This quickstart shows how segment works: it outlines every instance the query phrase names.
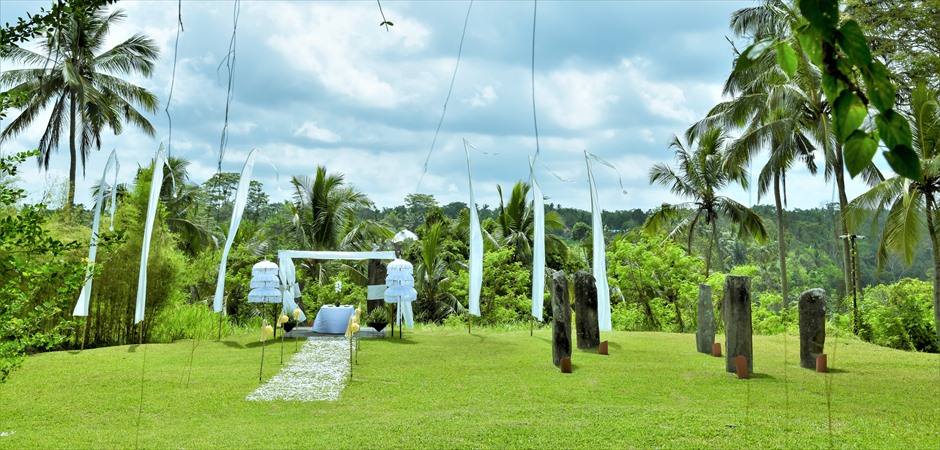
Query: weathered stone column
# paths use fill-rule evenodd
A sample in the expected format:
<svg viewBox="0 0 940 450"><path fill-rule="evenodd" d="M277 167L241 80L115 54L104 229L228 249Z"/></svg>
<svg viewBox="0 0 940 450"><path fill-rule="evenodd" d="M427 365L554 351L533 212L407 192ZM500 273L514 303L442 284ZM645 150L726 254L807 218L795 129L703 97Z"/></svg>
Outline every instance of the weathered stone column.
<svg viewBox="0 0 940 450"><path fill-rule="evenodd" d="M800 367L816 370L816 358L823 353L826 334L826 325L825 320L827 305L824 289L817 289L806 290L800 296L798 305L799 311L800 351Z"/></svg>
<svg viewBox="0 0 940 450"><path fill-rule="evenodd" d="M744 356L747 360L748 371L753 373L752 326L750 284L750 277L729 275L726 278L723 290L722 306L725 326L726 346L726 371L733 373L737 372L734 361L735 356Z"/></svg>
<svg viewBox="0 0 940 450"><path fill-rule="evenodd" d="M387 274L387 264L377 259L370 259L368 263L367 285L385 285ZM373 300L367 300L367 313L370 312L379 307L384 306L384 300L380 299Z"/></svg>
<svg viewBox="0 0 940 450"><path fill-rule="evenodd" d="M554 365L560 366L562 358L570 358L572 349L571 340L571 320L570 303L568 291L568 283L564 271L557 271L552 275L551 282L551 300L553 311L553 322L552 345L553 361Z"/></svg>
<svg viewBox="0 0 940 450"><path fill-rule="evenodd" d="M598 349L600 342L598 315L598 300L596 284L593 275L586 271L575 272L574 279L575 311L575 320L577 340L577 349Z"/></svg>
<svg viewBox="0 0 940 450"><path fill-rule="evenodd" d="M696 335L697 350L702 353L708 354L712 354L715 341L715 330L714 311L711 286L707 284L699 284L698 307L697 311L698 325Z"/></svg>

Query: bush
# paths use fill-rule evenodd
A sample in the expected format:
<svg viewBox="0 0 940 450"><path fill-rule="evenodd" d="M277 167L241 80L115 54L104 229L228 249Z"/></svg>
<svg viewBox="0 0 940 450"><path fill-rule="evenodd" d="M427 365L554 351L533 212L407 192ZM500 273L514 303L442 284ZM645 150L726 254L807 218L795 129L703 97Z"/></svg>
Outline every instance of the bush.
<svg viewBox="0 0 940 450"><path fill-rule="evenodd" d="M863 297L860 301L859 312L862 327L860 331L860 337L876 344L899 349L938 352L940 344L934 330L934 322L932 306L933 287L930 283L913 279L904 279L892 285L880 285L865 288Z"/></svg>

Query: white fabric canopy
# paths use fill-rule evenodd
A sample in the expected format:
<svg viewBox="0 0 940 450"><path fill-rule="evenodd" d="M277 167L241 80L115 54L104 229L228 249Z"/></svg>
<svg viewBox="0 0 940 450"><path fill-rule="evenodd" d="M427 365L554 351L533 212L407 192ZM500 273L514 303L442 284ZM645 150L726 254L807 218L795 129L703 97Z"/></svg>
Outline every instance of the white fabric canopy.
<svg viewBox="0 0 940 450"><path fill-rule="evenodd" d="M479 220L478 213L474 199L472 184L472 177L468 142L464 139L464 145L467 159L469 194L470 228L469 282L469 313L473 315L480 316L480 295L482 286L483 270L483 240Z"/></svg>
<svg viewBox="0 0 940 450"><path fill-rule="evenodd" d="M342 260L356 260L371 259L394 260L396 257L393 251L352 252L323 251L279 250L278 255L279 261L286 258L299 259Z"/></svg>
<svg viewBox="0 0 940 450"><path fill-rule="evenodd" d="M89 248L88 265L86 272L86 283L82 288L77 302L73 312L73 316L87 316L89 311L90 295L91 295L93 276L93 267L96 260L97 247L99 235L100 217L101 210L104 204L103 197L106 185L105 178L113 166L114 170L114 180L111 186L111 205L110 209L111 219L110 231L114 230L113 226L117 185L117 178L120 167L115 150L113 150L109 157L105 166L98 190L96 207L93 220L91 240Z"/></svg>
<svg viewBox="0 0 940 450"><path fill-rule="evenodd" d="M612 331L609 289L606 271L606 254L601 216L601 209L588 154L585 150L592 208L593 260L592 266L598 297L598 319L600 331Z"/></svg>
<svg viewBox="0 0 940 450"><path fill-rule="evenodd" d="M248 198L251 175L253 168L255 156L260 151L254 148L249 154L243 167L236 193L230 225L229 231L223 251L221 260L214 299L214 312L223 312L223 298L227 260L228 255L231 248L241 220Z"/></svg>
<svg viewBox="0 0 940 450"><path fill-rule="evenodd" d="M163 180L163 167L165 163L165 154L162 144L155 156L151 184L151 188L148 201L148 207L143 238L142 245L138 284L137 297L135 312L135 324L139 323L144 320L146 299L147 267L149 256L150 244L156 211Z"/></svg>

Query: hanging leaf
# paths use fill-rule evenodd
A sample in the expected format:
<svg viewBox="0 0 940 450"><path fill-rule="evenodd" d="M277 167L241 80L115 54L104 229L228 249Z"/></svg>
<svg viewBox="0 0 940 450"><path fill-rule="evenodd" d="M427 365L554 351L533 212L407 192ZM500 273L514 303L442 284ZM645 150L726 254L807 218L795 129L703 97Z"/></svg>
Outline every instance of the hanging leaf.
<svg viewBox="0 0 940 450"><path fill-rule="evenodd" d="M899 145L884 153L885 158L893 170L899 175L906 178L917 181L922 180L923 176L919 159L915 151L910 147L903 145Z"/></svg>
<svg viewBox="0 0 940 450"><path fill-rule="evenodd" d="M860 98L853 93L847 90L843 90L833 105L833 127L839 140L843 142L847 142L847 138L862 125L867 114L867 109Z"/></svg>
<svg viewBox="0 0 940 450"><path fill-rule="evenodd" d="M824 72L822 75L822 80L821 87L827 99L830 103L834 103L844 89L846 85L831 75Z"/></svg>
<svg viewBox="0 0 940 450"><path fill-rule="evenodd" d="M871 162L878 147L878 143L875 137L861 130L855 130L845 142L844 149L844 154L846 167L853 178L863 171Z"/></svg>
<svg viewBox="0 0 940 450"><path fill-rule="evenodd" d="M801 26L797 27L794 31L800 42L802 49L813 63L818 66L822 64L822 55L821 36L819 32L813 28L807 23L804 22Z"/></svg>
<svg viewBox="0 0 940 450"><path fill-rule="evenodd" d="M872 58L868 44L861 28L855 20L848 20L842 25L837 34L837 42L843 50L853 61L854 65L861 67L872 65Z"/></svg>
<svg viewBox="0 0 940 450"><path fill-rule="evenodd" d="M802 14L810 23L814 27L819 30L825 30L834 29L839 19L839 10L837 0L799 0L799 9Z"/></svg>
<svg viewBox="0 0 940 450"><path fill-rule="evenodd" d="M890 75L883 63L875 61L868 66L867 70L863 68L862 73L865 82L867 95L871 102L878 110L883 112L889 110L894 107L896 92L896 88L890 79Z"/></svg>
<svg viewBox="0 0 940 450"><path fill-rule="evenodd" d="M912 133L909 124L906 119L894 110L889 109L875 116L875 121L882 140L888 149L893 153L895 148L899 146L903 146L908 148L912 148Z"/></svg>
<svg viewBox="0 0 940 450"><path fill-rule="evenodd" d="M753 44L744 50L735 61L735 72L746 70L752 66L760 57L764 55L769 48L774 45L775 41L767 39Z"/></svg>
<svg viewBox="0 0 940 450"><path fill-rule="evenodd" d="M789 78L793 77L797 69L797 57L796 52L785 42L779 41L776 43L777 59L778 64L787 76Z"/></svg>

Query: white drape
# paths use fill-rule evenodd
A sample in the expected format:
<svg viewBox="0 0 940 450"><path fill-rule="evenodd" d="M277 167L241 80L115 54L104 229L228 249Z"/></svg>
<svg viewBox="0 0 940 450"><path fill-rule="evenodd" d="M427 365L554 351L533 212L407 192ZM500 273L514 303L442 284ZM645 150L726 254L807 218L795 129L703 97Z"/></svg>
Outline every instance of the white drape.
<svg viewBox="0 0 940 450"><path fill-rule="evenodd" d="M469 281L469 313L473 315L480 316L480 295L482 286L483 268L483 240L476 205L474 199L472 184L472 177L470 161L470 155L467 141L463 140L467 159L469 193L470 229Z"/></svg>
<svg viewBox="0 0 940 450"><path fill-rule="evenodd" d="M244 165L236 192L229 232L227 238L223 251L218 277L214 300L214 312L220 312L223 310L223 297L227 262L227 258L236 234L247 202L250 184L250 181L257 149L253 149L249 154Z"/></svg>
<svg viewBox="0 0 940 450"><path fill-rule="evenodd" d="M600 331L611 331L612 327L608 281L606 273L606 254L601 216L601 211L594 179L591 168L591 164L587 152L585 152L592 207L593 259L592 267L596 285L598 298L598 319Z"/></svg>
<svg viewBox="0 0 940 450"><path fill-rule="evenodd" d="M293 312L299 307L294 299L300 296L300 290L296 283L296 270L291 257L282 257L280 251L278 265L280 274L282 301L282 313L292 317ZM308 319L302 309L297 320L302 323Z"/></svg>
<svg viewBox="0 0 940 450"><path fill-rule="evenodd" d="M117 178L120 166L117 159L116 150L113 150L108 159L103 172L98 191L96 207L93 221L88 260L88 267L86 271L86 282L80 292L79 297L73 312L73 316L87 316L89 311L90 296L92 288L93 268L96 258L98 240L99 236L100 214L104 204L103 197L106 185L105 178L113 166L114 170L114 180L111 186L111 204L110 208L111 220L110 230L113 231L113 226L117 185Z"/></svg>
<svg viewBox="0 0 940 450"><path fill-rule="evenodd" d="M135 315L135 324L139 323L144 320L146 299L147 269L153 226L161 188L163 180L163 167L165 163L165 156L162 144L155 155L151 185L151 189L148 201L148 207L142 244Z"/></svg>
<svg viewBox="0 0 940 450"><path fill-rule="evenodd" d="M544 197L535 176L534 168L533 164L534 160L530 158L531 181L533 194L534 222L534 233L532 279L532 316L541 321L544 319L542 314L544 298L545 264L545 241L544 206Z"/></svg>

